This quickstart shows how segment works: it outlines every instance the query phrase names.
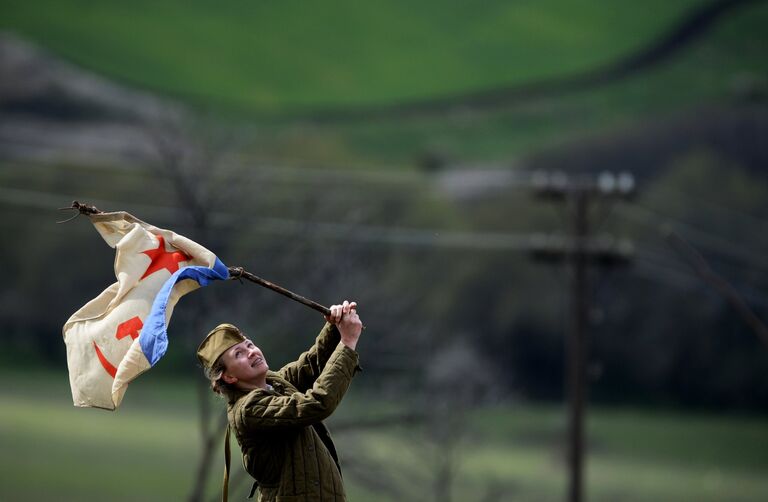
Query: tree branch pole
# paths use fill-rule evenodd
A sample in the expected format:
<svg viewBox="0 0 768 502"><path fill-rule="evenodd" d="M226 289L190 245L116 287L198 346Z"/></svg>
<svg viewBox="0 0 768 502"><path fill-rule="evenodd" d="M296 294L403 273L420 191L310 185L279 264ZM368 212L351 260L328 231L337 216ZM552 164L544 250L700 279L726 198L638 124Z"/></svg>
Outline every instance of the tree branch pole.
<svg viewBox="0 0 768 502"><path fill-rule="evenodd" d="M330 309L313 301L292 292L282 287L246 271L241 267L228 267L229 273L232 279L239 279L243 278L258 284L274 291L293 300L303 304L325 315L330 315Z"/></svg>

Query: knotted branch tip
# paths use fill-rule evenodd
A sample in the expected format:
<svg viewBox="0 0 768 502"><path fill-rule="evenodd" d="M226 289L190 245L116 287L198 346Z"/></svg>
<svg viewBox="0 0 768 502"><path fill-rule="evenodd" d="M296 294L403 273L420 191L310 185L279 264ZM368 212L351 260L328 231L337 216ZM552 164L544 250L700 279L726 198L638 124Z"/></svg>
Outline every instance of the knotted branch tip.
<svg viewBox="0 0 768 502"><path fill-rule="evenodd" d="M74 210L78 212L66 220L59 221L56 223L64 223L72 220L82 214L86 215L90 215L102 213L102 211L95 207L95 206L79 202L80 201L73 201L70 207L57 208L60 210Z"/></svg>
<svg viewBox="0 0 768 502"><path fill-rule="evenodd" d="M242 278L242 277L245 272L245 271L243 267L228 267L228 271L231 279L238 279L241 284L243 283Z"/></svg>

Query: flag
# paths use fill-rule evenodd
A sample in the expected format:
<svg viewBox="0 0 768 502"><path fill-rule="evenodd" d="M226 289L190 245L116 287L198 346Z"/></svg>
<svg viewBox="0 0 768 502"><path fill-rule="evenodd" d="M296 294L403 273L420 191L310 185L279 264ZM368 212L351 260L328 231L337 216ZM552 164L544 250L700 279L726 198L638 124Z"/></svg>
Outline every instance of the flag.
<svg viewBox="0 0 768 502"><path fill-rule="evenodd" d="M152 226L124 212L89 214L93 224L107 244L116 249L114 268L117 281L72 315L63 327L70 381L74 405L80 407L94 407L114 410L119 406L129 383L139 375L153 366L165 353L168 345L167 326L175 305L181 296L216 279L228 279L228 269L213 253L196 243L173 232Z"/></svg>

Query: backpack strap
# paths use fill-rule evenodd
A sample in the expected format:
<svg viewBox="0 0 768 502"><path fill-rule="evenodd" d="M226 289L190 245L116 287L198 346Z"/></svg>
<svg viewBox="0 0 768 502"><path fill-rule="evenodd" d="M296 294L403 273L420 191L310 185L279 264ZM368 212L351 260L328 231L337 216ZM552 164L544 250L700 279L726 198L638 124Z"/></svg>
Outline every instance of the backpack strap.
<svg viewBox="0 0 768 502"><path fill-rule="evenodd" d="M227 502L228 498L228 486L230 466L231 453L230 448L230 427L228 423L226 431L224 449L225 453L225 466L223 479L222 498L222 502Z"/></svg>
<svg viewBox="0 0 768 502"><path fill-rule="evenodd" d="M253 498L257 488L258 488L259 485L257 481L254 481L250 492L248 496L249 499Z"/></svg>

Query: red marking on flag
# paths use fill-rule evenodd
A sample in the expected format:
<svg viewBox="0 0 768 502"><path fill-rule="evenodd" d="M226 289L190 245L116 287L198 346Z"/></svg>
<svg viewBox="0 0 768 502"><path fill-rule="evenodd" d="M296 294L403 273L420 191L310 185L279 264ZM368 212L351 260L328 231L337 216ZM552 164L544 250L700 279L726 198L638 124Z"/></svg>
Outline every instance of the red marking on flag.
<svg viewBox="0 0 768 502"><path fill-rule="evenodd" d="M143 325L142 320L137 316L136 316L118 325L115 335L115 338L119 340L129 335L133 340L137 338ZM117 369L105 356L94 340L93 345L99 360L104 369L115 379Z"/></svg>
<svg viewBox="0 0 768 502"><path fill-rule="evenodd" d="M114 379L116 375L117 368L110 363L101 351L95 341L92 342L99 360L102 365L107 372Z"/></svg>
<svg viewBox="0 0 768 502"><path fill-rule="evenodd" d="M164 239L161 235L156 235L159 242L157 248L144 251L142 253L150 257L151 261L146 271L140 280L142 280L146 277L159 270L166 269L172 274L178 270L180 262L193 259L181 251L176 251L170 252L166 251Z"/></svg>
<svg viewBox="0 0 768 502"><path fill-rule="evenodd" d="M118 325L115 337L119 340L129 335L134 341L139 335L140 331L143 327L143 323L141 319L137 316L136 316Z"/></svg>

